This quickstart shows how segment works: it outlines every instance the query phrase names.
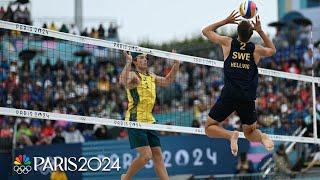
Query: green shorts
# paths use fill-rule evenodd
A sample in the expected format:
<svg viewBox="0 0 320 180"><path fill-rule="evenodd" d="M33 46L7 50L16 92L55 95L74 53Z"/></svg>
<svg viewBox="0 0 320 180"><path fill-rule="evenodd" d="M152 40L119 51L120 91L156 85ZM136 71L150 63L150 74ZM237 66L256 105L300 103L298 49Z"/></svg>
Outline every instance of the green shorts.
<svg viewBox="0 0 320 180"><path fill-rule="evenodd" d="M127 128L129 139L131 149L134 149L139 147L146 146L154 147L161 146L159 137L159 133L157 131L140 129Z"/></svg>

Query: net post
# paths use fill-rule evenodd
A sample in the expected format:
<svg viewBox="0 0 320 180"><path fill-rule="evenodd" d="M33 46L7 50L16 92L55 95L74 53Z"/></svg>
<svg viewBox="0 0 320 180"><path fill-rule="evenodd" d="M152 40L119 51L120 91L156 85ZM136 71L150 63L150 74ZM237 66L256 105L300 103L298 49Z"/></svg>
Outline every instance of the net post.
<svg viewBox="0 0 320 180"><path fill-rule="evenodd" d="M314 138L316 141L318 137L317 136L317 120L316 105L316 95L315 86L315 82L313 82L312 85L312 97L313 101L312 99L313 103L313 130Z"/></svg>
<svg viewBox="0 0 320 180"><path fill-rule="evenodd" d="M312 86L312 93L313 115L313 136L316 143L318 137L317 136L317 121L316 104L316 94L315 85L316 81L314 71L314 54L313 55L312 53L311 61L312 59L312 75L313 79ZM310 36L310 43L312 50L313 53L314 53L313 41L313 25L311 25Z"/></svg>

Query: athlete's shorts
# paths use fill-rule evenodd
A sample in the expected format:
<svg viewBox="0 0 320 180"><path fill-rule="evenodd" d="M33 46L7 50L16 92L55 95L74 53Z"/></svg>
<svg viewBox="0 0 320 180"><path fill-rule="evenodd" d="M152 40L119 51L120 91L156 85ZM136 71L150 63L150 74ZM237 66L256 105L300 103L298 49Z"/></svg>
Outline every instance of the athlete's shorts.
<svg viewBox="0 0 320 180"><path fill-rule="evenodd" d="M251 125L257 121L257 116L255 108L255 102L253 101L243 101L243 102L228 100L224 100L219 98L212 108L211 109L209 113L209 117L210 117L214 120L220 122L224 121L229 115L235 111L236 111L239 117L242 124Z"/></svg>
<svg viewBox="0 0 320 180"><path fill-rule="evenodd" d="M156 147L161 146L159 137L159 133L157 131L149 130L139 129L127 128L129 139L131 149L133 149L144 146Z"/></svg>

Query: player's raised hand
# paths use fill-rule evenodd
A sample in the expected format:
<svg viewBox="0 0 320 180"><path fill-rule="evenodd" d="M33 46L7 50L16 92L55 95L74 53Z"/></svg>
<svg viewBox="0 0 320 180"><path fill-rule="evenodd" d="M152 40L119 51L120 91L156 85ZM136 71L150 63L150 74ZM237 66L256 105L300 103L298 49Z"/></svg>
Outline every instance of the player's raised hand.
<svg viewBox="0 0 320 180"><path fill-rule="evenodd" d="M242 16L238 13L238 11L233 10L231 14L225 19L226 24L238 24L238 21L242 20L238 17Z"/></svg>
<svg viewBox="0 0 320 180"><path fill-rule="evenodd" d="M261 23L259 15L257 15L255 19L255 23L253 20L252 22L254 30L258 32L262 31Z"/></svg>
<svg viewBox="0 0 320 180"><path fill-rule="evenodd" d="M174 64L176 64L180 65L180 61L178 60L174 60ZM172 49L172 53L176 53L178 52L174 49Z"/></svg>
<svg viewBox="0 0 320 180"><path fill-rule="evenodd" d="M130 52L124 51L123 53L125 57L126 61L126 62L131 64L132 63L132 59L133 59Z"/></svg>

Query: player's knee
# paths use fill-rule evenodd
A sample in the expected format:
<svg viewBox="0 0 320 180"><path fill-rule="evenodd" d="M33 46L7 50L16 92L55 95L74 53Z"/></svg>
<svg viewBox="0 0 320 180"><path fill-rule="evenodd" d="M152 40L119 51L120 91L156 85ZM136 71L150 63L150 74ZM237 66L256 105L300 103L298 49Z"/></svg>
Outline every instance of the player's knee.
<svg viewBox="0 0 320 180"><path fill-rule="evenodd" d="M209 127L214 126L219 126L219 123L216 121L210 118L209 117L205 124L205 133L208 134L209 132Z"/></svg>
<svg viewBox="0 0 320 180"><path fill-rule="evenodd" d="M153 156L154 161L162 161L163 159L162 154L160 153L154 153Z"/></svg>
<svg viewBox="0 0 320 180"><path fill-rule="evenodd" d="M208 135L209 131L209 127L211 126L205 126L205 134Z"/></svg>
<svg viewBox="0 0 320 180"><path fill-rule="evenodd" d="M142 154L140 154L139 158L140 158L145 162L143 163L148 163L148 161L152 159L152 153L150 152L146 152Z"/></svg>

